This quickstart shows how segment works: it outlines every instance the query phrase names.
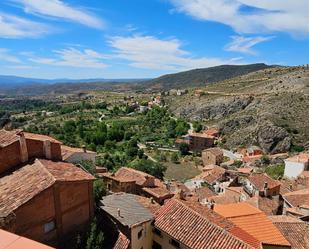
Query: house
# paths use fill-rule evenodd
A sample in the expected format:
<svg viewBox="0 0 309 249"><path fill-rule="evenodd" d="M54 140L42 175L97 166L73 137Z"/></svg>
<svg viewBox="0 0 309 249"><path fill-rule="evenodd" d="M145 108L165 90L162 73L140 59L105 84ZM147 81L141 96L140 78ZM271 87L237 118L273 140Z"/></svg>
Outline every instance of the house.
<svg viewBox="0 0 309 249"><path fill-rule="evenodd" d="M152 200L147 198L131 194L125 193L117 193L103 197L100 208L102 211L104 217L106 217L105 223L108 229L114 229L121 232L125 236L122 236L121 243L129 241L129 246L124 248L133 248L131 249L139 248L143 248L147 249L152 247L152 235L153 231L152 224L155 218L155 214L158 210L160 206Z"/></svg>
<svg viewBox="0 0 309 249"><path fill-rule="evenodd" d="M81 148L75 148L62 145L61 147L62 155L62 160L71 163L79 163L83 161L90 161L94 163L95 163L97 154L95 152L87 150L86 149L85 147Z"/></svg>
<svg viewBox="0 0 309 249"><path fill-rule="evenodd" d="M304 171L309 170L309 152L305 153L302 153L298 155L296 155L292 157L287 158L284 162L285 164L284 176L290 178L296 178L304 172Z"/></svg>
<svg viewBox="0 0 309 249"><path fill-rule="evenodd" d="M211 210L197 203L193 204L191 203L187 205L183 201L175 199L170 199L157 211L154 223L153 238L153 249L163 249L188 248L192 249L211 248L247 249L251 248L260 248L256 240L244 231L235 226L222 217L216 214Z"/></svg>
<svg viewBox="0 0 309 249"><path fill-rule="evenodd" d="M212 168L209 168L209 170L204 171L199 175L194 178L194 180L198 180L202 181L208 185L213 191L217 193L222 192L224 191L223 184L221 183L229 181L229 178L227 174L225 169L221 167L214 165L213 164Z"/></svg>
<svg viewBox="0 0 309 249"><path fill-rule="evenodd" d="M36 158L43 158L58 161L62 159L61 150L61 142L60 142L53 138L48 136L30 133L24 132L21 130L17 130L7 131L3 129L0 132L0 173L2 173L9 169L24 163L28 162L28 160Z"/></svg>
<svg viewBox="0 0 309 249"><path fill-rule="evenodd" d="M0 249L22 249L20 248L27 249L53 249L53 248L48 246L20 236L6 231L0 229Z"/></svg>
<svg viewBox="0 0 309 249"><path fill-rule="evenodd" d="M219 138L219 130L216 128L213 127L208 129L204 131L203 132L203 133L209 136L212 136L216 138Z"/></svg>
<svg viewBox="0 0 309 249"><path fill-rule="evenodd" d="M277 180L275 180L270 177L265 173L260 173L262 174L255 174L251 175L245 180L244 189L252 196L259 195L263 197L268 197L275 196L280 194L280 190L281 182Z"/></svg>
<svg viewBox="0 0 309 249"><path fill-rule="evenodd" d="M257 146L249 146L247 149L247 156L254 156L261 155L263 154L263 150L261 148Z"/></svg>
<svg viewBox="0 0 309 249"><path fill-rule="evenodd" d="M214 147L216 148L210 148L202 151L202 158L204 166L209 165L220 165L223 161L224 155L223 157L223 152L220 148Z"/></svg>
<svg viewBox="0 0 309 249"><path fill-rule="evenodd" d="M290 244L287 240L281 233L267 216L260 210L254 207L249 204L241 202L243 203L238 203L222 205L214 205L214 211L227 219L241 229L242 229L248 233L256 239L262 244L263 248L272 248L281 249L291 248Z"/></svg>
<svg viewBox="0 0 309 249"><path fill-rule="evenodd" d="M151 197L158 203L163 204L164 200L171 198L173 195L160 180L151 175L145 173L132 168L122 167L115 173L103 173L98 176L102 178L106 185L108 190L113 193L122 192L129 193L146 196L147 197Z"/></svg>
<svg viewBox="0 0 309 249"><path fill-rule="evenodd" d="M93 183L94 177L88 173L70 163L60 162L55 162L43 159L37 159L33 162L12 171L8 171L0 179L0 227L11 232L39 241L46 242L54 241L73 231L83 228L91 219L93 215Z"/></svg>
<svg viewBox="0 0 309 249"><path fill-rule="evenodd" d="M175 142L178 143L185 143L189 144L189 149L192 151L197 152L201 152L202 150L210 148L214 146L214 137L201 133L191 133L184 136L184 138L177 141Z"/></svg>
<svg viewBox="0 0 309 249"><path fill-rule="evenodd" d="M273 223L289 242L291 245L291 249L309 249L309 236L308 223L302 221L296 218L288 216L282 215L277 215L273 216L269 216L269 217Z"/></svg>
<svg viewBox="0 0 309 249"><path fill-rule="evenodd" d="M249 197L248 194L244 191L242 187L226 187L223 193L219 193L218 195L209 197L207 201L209 205L211 203L215 204L228 204L241 202L246 200L250 198Z"/></svg>
<svg viewBox="0 0 309 249"><path fill-rule="evenodd" d="M283 201L284 199L283 210L283 214L291 215L292 216L299 217L308 216L309 214L309 189L307 188L308 189L299 190L287 193L282 195Z"/></svg>

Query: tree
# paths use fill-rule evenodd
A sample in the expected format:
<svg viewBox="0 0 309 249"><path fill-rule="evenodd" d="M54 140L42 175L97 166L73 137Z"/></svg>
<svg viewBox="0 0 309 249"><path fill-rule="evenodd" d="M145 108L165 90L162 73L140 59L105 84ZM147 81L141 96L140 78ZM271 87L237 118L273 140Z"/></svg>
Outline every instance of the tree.
<svg viewBox="0 0 309 249"><path fill-rule="evenodd" d="M91 228L88 236L86 245L86 249L99 249L103 248L104 237L103 232L98 229L97 221L98 220L94 219L91 225Z"/></svg>
<svg viewBox="0 0 309 249"><path fill-rule="evenodd" d="M157 178L162 179L163 179L166 168L163 164L146 159L138 159L131 162L129 166L135 169L142 171L151 175Z"/></svg>
<svg viewBox="0 0 309 249"><path fill-rule="evenodd" d="M171 161L174 163L179 163L179 158L178 153L174 152L175 153L172 153L171 157Z"/></svg>
<svg viewBox="0 0 309 249"><path fill-rule="evenodd" d="M95 181L94 182L93 189L94 195L94 199L96 203L99 203L102 198L102 197L106 195L106 189L104 184L102 180L97 180Z"/></svg>
<svg viewBox="0 0 309 249"><path fill-rule="evenodd" d="M180 143L179 148L181 155L188 155L189 151L189 145L186 143Z"/></svg>

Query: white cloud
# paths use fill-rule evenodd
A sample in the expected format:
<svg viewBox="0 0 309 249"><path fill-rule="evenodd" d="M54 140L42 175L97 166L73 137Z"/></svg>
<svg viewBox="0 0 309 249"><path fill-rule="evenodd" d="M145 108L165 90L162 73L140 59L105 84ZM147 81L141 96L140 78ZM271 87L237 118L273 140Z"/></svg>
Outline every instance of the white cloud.
<svg viewBox="0 0 309 249"><path fill-rule="evenodd" d="M62 19L67 20L78 23L91 27L100 29L104 27L104 22L93 14L81 8L74 7L67 4L62 1L58 0L12 0L13 1L22 4L24 7L25 12L29 13L38 14L44 16L53 17Z"/></svg>
<svg viewBox="0 0 309 249"><path fill-rule="evenodd" d="M38 37L45 34L50 32L52 30L49 26L22 18L16 16L3 13L0 12L0 38L19 38L34 37Z"/></svg>
<svg viewBox="0 0 309 249"><path fill-rule="evenodd" d="M55 55L53 58L41 57L32 57L28 59L31 61L39 64L43 64L55 66L64 66L80 68L89 68L102 69L107 67L107 65L101 61L107 57L95 51L90 49L86 49L81 51L74 48L65 49L54 51Z"/></svg>
<svg viewBox="0 0 309 249"><path fill-rule="evenodd" d="M21 63L21 60L15 56L11 55L9 50L5 48L0 48L0 59L1 61L5 61L11 63Z"/></svg>
<svg viewBox="0 0 309 249"><path fill-rule="evenodd" d="M257 53L251 48L254 46L262 42L268 41L274 38L272 37L264 37L260 36L254 37L234 36L232 36L232 42L226 45L225 50L228 51L243 53L248 54L254 55Z"/></svg>
<svg viewBox="0 0 309 249"><path fill-rule="evenodd" d="M295 35L309 35L309 1L307 0L224 0L169 0L173 3L177 10L198 19L219 22L232 27L236 31L240 33L278 32L286 32ZM251 8L249 12L244 10L243 7Z"/></svg>
<svg viewBox="0 0 309 249"><path fill-rule="evenodd" d="M119 36L111 38L110 44L115 50L115 57L129 61L131 66L138 68L158 70L182 70L203 67L207 67L225 64L237 63L237 60L225 60L218 58L204 58L206 57L198 58L192 57L188 51L181 49L181 43L179 40L175 39L162 40L152 36L138 36L122 37Z"/></svg>

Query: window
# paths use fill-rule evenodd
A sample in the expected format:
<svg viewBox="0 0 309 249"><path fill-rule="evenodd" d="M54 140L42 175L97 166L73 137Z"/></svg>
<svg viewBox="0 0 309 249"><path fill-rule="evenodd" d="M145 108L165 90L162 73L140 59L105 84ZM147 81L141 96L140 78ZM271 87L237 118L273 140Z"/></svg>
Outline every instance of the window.
<svg viewBox="0 0 309 249"><path fill-rule="evenodd" d="M138 233L138 239L140 239L141 238L143 233L143 229L141 229Z"/></svg>
<svg viewBox="0 0 309 249"><path fill-rule="evenodd" d="M171 239L170 242L170 244L174 246L176 248L180 248L180 246L179 242L175 241L177 240Z"/></svg>
<svg viewBox="0 0 309 249"><path fill-rule="evenodd" d="M44 225L44 233L48 233L55 229L55 221L54 220L49 222L45 224Z"/></svg>
<svg viewBox="0 0 309 249"><path fill-rule="evenodd" d="M152 249L162 249L162 246L158 243L154 241L153 240L153 244Z"/></svg>
<svg viewBox="0 0 309 249"><path fill-rule="evenodd" d="M155 234L161 237L162 237L161 231L156 228L154 228L153 231Z"/></svg>

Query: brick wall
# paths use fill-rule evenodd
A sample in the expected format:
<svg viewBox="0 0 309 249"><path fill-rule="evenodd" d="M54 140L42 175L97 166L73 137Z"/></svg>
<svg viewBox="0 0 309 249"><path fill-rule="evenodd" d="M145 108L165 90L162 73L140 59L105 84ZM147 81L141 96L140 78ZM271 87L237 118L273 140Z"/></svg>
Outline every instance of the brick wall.
<svg viewBox="0 0 309 249"><path fill-rule="evenodd" d="M88 223L92 215L92 209L91 205L93 204L91 199L92 197L89 191L89 184L93 184L88 182L81 182L79 183L61 183L58 188L60 200L60 204L62 225L62 233L65 234L77 229L81 228Z"/></svg>
<svg viewBox="0 0 309 249"><path fill-rule="evenodd" d="M20 146L19 141L16 142L6 147L2 148L0 148L0 174L9 169L21 163L20 152Z"/></svg>
<svg viewBox="0 0 309 249"><path fill-rule="evenodd" d="M46 158L45 153L44 146L44 142L39 140L30 139L26 139L29 158ZM57 143L51 143L51 159L55 161L59 161L62 160L61 149L61 145Z"/></svg>
<svg viewBox="0 0 309 249"><path fill-rule="evenodd" d="M57 143L51 143L51 154L52 158L51 159L55 161L59 161L62 160L61 145Z"/></svg>
<svg viewBox="0 0 309 249"><path fill-rule="evenodd" d="M27 203L20 207L15 211L16 217L16 233L23 236L42 242L56 239L56 229L48 233L44 233L44 224L56 219L55 218L54 197L53 192L53 188L49 188L42 192Z"/></svg>
<svg viewBox="0 0 309 249"><path fill-rule="evenodd" d="M28 154L29 158L45 158L43 143L43 141L28 139L26 139Z"/></svg>

